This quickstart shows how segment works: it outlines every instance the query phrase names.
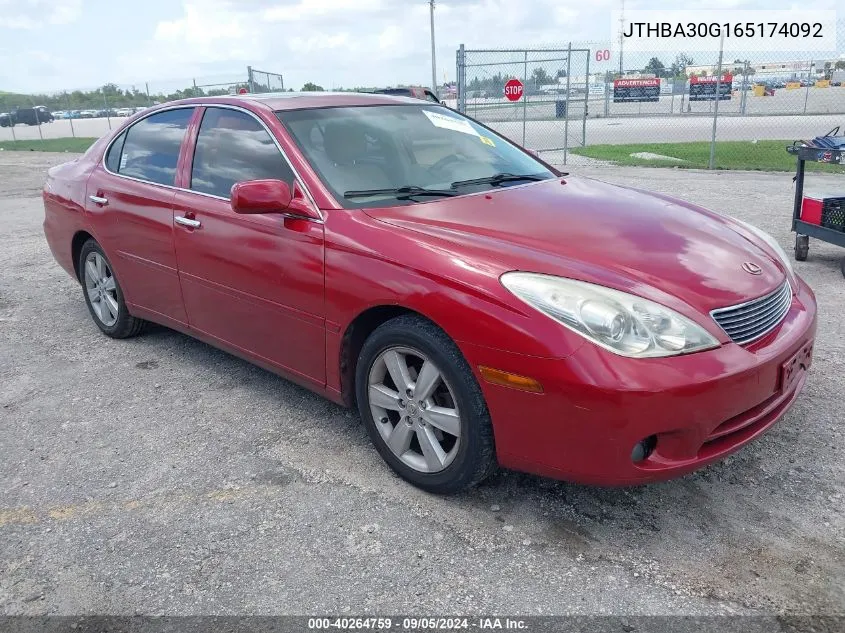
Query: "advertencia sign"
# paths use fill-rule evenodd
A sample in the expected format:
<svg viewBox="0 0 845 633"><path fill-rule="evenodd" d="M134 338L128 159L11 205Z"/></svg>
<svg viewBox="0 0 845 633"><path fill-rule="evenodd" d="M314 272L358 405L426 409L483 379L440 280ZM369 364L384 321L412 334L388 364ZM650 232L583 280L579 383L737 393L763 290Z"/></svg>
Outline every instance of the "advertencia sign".
<svg viewBox="0 0 845 633"><path fill-rule="evenodd" d="M700 101L715 100L718 80L718 77L714 76L700 77L694 76L690 78L690 86L689 101ZM733 77L731 74L726 74L721 77L720 93L719 100L730 100L731 96Z"/></svg>
<svg viewBox="0 0 845 633"><path fill-rule="evenodd" d="M655 102L659 101L660 91L660 78L650 78L648 79L616 79L613 83L613 99L614 103L621 102Z"/></svg>

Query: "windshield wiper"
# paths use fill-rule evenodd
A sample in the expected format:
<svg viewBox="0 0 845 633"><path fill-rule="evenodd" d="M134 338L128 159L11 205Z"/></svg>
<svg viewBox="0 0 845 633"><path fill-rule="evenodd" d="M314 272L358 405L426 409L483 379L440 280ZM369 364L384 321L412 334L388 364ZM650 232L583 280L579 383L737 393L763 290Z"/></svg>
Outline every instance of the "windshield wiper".
<svg viewBox="0 0 845 633"><path fill-rule="evenodd" d="M492 176L474 179L457 181L450 184L454 188L465 186L487 184L497 186L505 182L528 181L539 181L546 180L546 177L530 174L525 174L499 173Z"/></svg>
<svg viewBox="0 0 845 633"><path fill-rule="evenodd" d="M345 198L350 198L367 197L383 195L391 195L400 200L406 200L418 196L454 196L458 195L455 191L439 189L427 189L422 187L410 185L406 185L398 188L391 188L347 191L343 194Z"/></svg>

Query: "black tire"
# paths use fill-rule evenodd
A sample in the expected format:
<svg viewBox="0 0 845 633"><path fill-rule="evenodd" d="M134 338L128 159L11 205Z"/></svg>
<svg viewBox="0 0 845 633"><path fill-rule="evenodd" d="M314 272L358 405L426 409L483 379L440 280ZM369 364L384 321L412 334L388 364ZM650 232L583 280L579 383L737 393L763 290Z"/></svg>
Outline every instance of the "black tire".
<svg viewBox="0 0 845 633"><path fill-rule="evenodd" d="M795 259L798 261L804 261L807 259L809 251L809 236L805 235L796 234L795 243Z"/></svg>
<svg viewBox="0 0 845 633"><path fill-rule="evenodd" d="M141 333L147 322L132 316L129 312L124 300L122 289L108 259L100 245L94 239L89 239L82 247L79 258L78 267L83 294L87 306L93 320L102 332L115 339L121 339L133 337ZM114 298L118 307L117 318L113 324L107 325L96 312L93 306L86 287L85 267L87 258L92 253L97 253L103 258L110 271L115 283Z"/></svg>
<svg viewBox="0 0 845 633"><path fill-rule="evenodd" d="M489 413L480 388L468 364L455 344L448 335L430 321L415 315L403 315L381 325L366 340L359 355L356 368L356 397L359 411L372 441L382 457L393 470L405 480L422 489L436 494L451 494L476 485L495 471L497 466L493 431ZM433 361L453 391L457 406L461 413L461 437L454 460L440 472L424 473L407 466L392 452L379 432L369 406L368 379L373 364L384 351L393 346L403 346L417 349Z"/></svg>

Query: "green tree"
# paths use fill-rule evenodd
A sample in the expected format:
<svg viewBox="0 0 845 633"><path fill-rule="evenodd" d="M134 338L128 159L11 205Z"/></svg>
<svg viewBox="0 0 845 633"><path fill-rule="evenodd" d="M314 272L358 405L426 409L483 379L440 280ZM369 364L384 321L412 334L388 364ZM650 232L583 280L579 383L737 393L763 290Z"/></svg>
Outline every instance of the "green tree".
<svg viewBox="0 0 845 633"><path fill-rule="evenodd" d="M565 78L567 75L566 69L561 68L557 70L555 74L555 78L558 79Z"/></svg>
<svg viewBox="0 0 845 633"><path fill-rule="evenodd" d="M645 67L642 72L645 74L652 74L658 77L666 77L667 74L665 66L657 57L652 57L648 63Z"/></svg>
<svg viewBox="0 0 845 633"><path fill-rule="evenodd" d="M686 77L686 68L694 64L694 60L685 54L682 53L677 55L670 67L668 73L669 77L682 78Z"/></svg>
<svg viewBox="0 0 845 633"><path fill-rule="evenodd" d="M324 91L324 88L311 82L307 82L302 88L302 92L320 92Z"/></svg>
<svg viewBox="0 0 845 633"><path fill-rule="evenodd" d="M839 70L845 70L845 60L840 60L842 61L837 61L834 66L834 69Z"/></svg>
<svg viewBox="0 0 845 633"><path fill-rule="evenodd" d="M536 86L544 85L550 83L550 78L548 74L544 68L538 67L533 70L532 74L532 78L535 85Z"/></svg>

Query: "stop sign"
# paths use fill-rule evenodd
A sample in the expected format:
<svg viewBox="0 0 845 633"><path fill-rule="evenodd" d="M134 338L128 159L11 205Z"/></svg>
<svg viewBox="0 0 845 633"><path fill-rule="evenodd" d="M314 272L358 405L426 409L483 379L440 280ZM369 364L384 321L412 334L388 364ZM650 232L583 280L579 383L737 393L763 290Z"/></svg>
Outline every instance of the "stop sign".
<svg viewBox="0 0 845 633"><path fill-rule="evenodd" d="M505 85L504 92L506 98L511 101L518 101L523 95L524 86L520 80L514 78L509 80Z"/></svg>

